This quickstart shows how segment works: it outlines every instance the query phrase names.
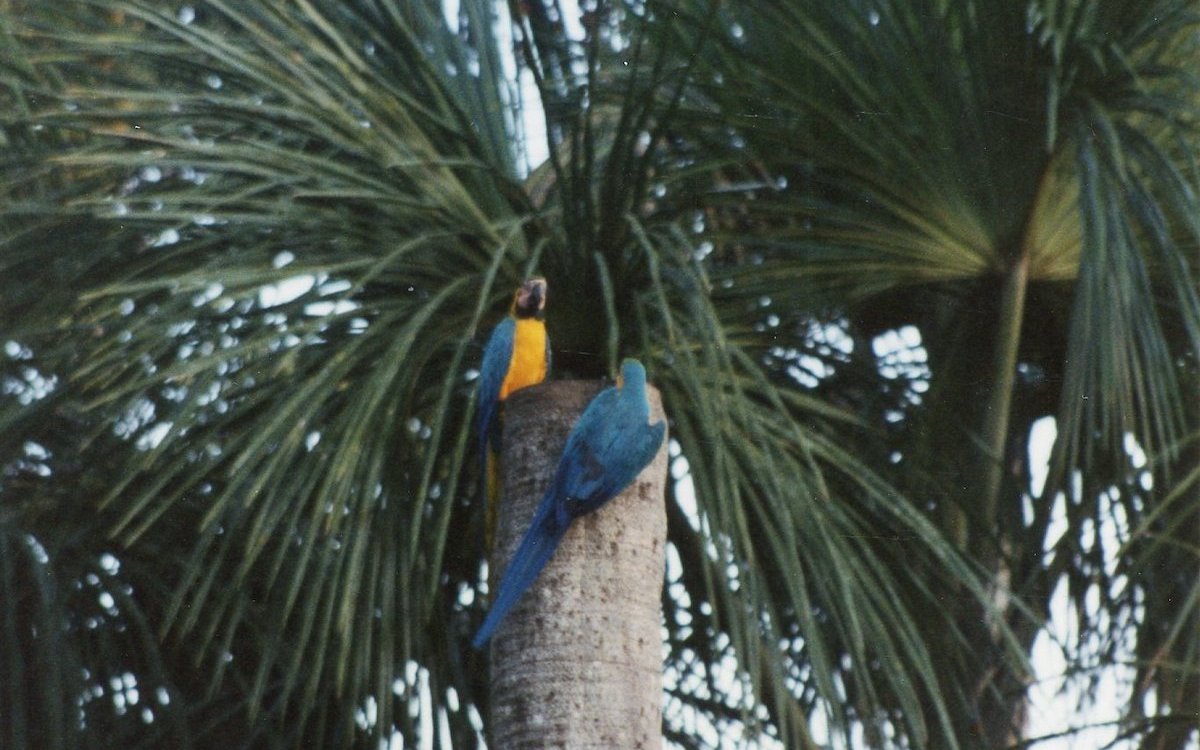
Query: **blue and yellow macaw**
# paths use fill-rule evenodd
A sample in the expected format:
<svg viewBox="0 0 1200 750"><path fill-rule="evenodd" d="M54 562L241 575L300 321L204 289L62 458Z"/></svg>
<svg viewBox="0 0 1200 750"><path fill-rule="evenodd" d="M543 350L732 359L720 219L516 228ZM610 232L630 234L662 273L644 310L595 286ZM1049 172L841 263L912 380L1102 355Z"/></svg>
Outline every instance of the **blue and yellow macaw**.
<svg viewBox="0 0 1200 750"><path fill-rule="evenodd" d="M628 359L623 362L617 384L604 390L591 401L570 433L552 481L542 499L531 524L507 568L490 611L473 642L477 649L488 641L501 621L535 580L556 549L574 519L597 510L627 487L656 455L664 438L666 426L662 421L650 425L650 408L646 393L646 373L640 361Z"/></svg>
<svg viewBox="0 0 1200 750"><path fill-rule="evenodd" d="M485 541L489 550L492 542L500 490L498 447L500 440L499 406L514 391L540 383L545 379L550 365L550 342L545 328L544 315L547 293L547 284L544 278L536 277L524 282L515 292L509 315L494 328L485 347L479 378L477 426L486 502Z"/></svg>

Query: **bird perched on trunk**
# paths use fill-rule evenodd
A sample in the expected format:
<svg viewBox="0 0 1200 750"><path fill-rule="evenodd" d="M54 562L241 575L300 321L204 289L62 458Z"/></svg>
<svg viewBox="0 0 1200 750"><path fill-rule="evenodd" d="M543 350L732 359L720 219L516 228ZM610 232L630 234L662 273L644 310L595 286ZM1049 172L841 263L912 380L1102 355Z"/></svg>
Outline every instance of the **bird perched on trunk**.
<svg viewBox="0 0 1200 750"><path fill-rule="evenodd" d="M527 280L516 290L508 316L493 329L485 348L480 371L478 391L477 427L486 505L485 540L489 550L492 543L500 486L499 480L500 404L514 391L543 382L547 374L550 362L550 343L543 320L547 294L547 284L545 278L535 277Z"/></svg>
<svg viewBox="0 0 1200 750"><path fill-rule="evenodd" d="M646 373L640 361L628 359L623 362L617 384L602 391L588 405L571 431L550 485L541 501L530 526L508 565L490 611L474 640L476 649L488 641L501 621L535 580L556 549L573 520L597 510L627 487L656 455L664 438L666 426L662 421L650 425L650 407L646 392Z"/></svg>

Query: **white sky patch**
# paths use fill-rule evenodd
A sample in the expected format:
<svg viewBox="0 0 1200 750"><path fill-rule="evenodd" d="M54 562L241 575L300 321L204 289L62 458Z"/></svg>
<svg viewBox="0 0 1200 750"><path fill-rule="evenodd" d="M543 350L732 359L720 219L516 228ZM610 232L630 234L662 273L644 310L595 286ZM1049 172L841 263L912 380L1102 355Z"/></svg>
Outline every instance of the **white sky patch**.
<svg viewBox="0 0 1200 750"><path fill-rule="evenodd" d="M456 33L459 29L459 19L461 4L459 0L443 0L443 11L446 22L449 28Z"/></svg>
<svg viewBox="0 0 1200 750"><path fill-rule="evenodd" d="M1035 680L1029 694L1029 712L1026 733L1028 739L1063 734L1032 745L1037 750L1090 750L1101 747L1128 750L1136 746L1134 739L1116 741L1119 729L1115 724L1130 701L1134 674L1131 667L1135 655L1124 648L1116 656L1116 663L1101 667L1096 691L1092 700L1084 700L1079 686L1066 673L1068 664L1066 648L1077 648L1080 639L1075 606L1070 600L1065 579L1059 579L1051 596L1049 621L1035 641L1031 655ZM1128 520L1119 501L1119 490L1112 488L1099 498L1100 509L1098 526L1085 524L1080 542L1085 547L1100 543L1107 573L1112 576L1117 562L1116 555L1130 532ZM1042 495L1051 448L1057 435L1055 419L1047 417L1034 422L1029 441L1031 480L1030 490L1035 496ZM1041 497L1036 502L1054 502L1045 542L1047 553L1068 531L1066 516L1066 494L1059 492L1053 499ZM1131 436L1126 436L1125 447L1135 467L1145 466L1146 454ZM1100 590L1094 585L1087 593L1085 604L1089 617L1096 617ZM1077 496L1082 488L1077 472L1070 490ZM1128 583L1118 580L1114 585L1118 588Z"/></svg>
<svg viewBox="0 0 1200 750"><path fill-rule="evenodd" d="M354 714L354 720L356 724L360 729L365 730L372 728L376 724L378 716L378 711L377 702L373 695L368 695L364 701L363 705L355 709Z"/></svg>
<svg viewBox="0 0 1200 750"><path fill-rule="evenodd" d="M1103 669L1094 699L1080 705L1080 692L1068 680L1066 675L1067 661L1061 644L1075 644L1079 636L1075 621L1075 610L1068 597L1066 581L1061 579L1051 598L1049 624L1035 641L1031 656L1036 678L1029 694L1029 716L1026 733L1029 739L1071 732L1033 745L1037 750L1090 750L1103 747L1121 750L1135 746L1131 740L1112 744L1119 730L1112 722L1120 717L1120 707L1129 704L1128 674L1123 681L1118 673L1129 669L1114 666Z"/></svg>
<svg viewBox="0 0 1200 750"><path fill-rule="evenodd" d="M311 273L286 279L275 284L267 285L259 289L258 298L258 305L263 308L268 308L288 303L311 291L316 282L316 278Z"/></svg>
<svg viewBox="0 0 1200 750"><path fill-rule="evenodd" d="M151 243L151 247L162 247L177 244L180 240L180 234L178 230L173 228L168 228L159 233Z"/></svg>
<svg viewBox="0 0 1200 750"><path fill-rule="evenodd" d="M532 72L523 69L519 77L520 96L524 106L522 113L522 124L524 133L527 167L532 172L549 158L546 123L540 101L540 96Z"/></svg>
<svg viewBox="0 0 1200 750"><path fill-rule="evenodd" d="M1126 433L1124 437L1124 447L1130 458L1131 463L1134 468L1140 469L1146 466L1148 462L1146 453L1132 433Z"/></svg>
<svg viewBox="0 0 1200 750"><path fill-rule="evenodd" d="M345 314L357 310L362 305L351 300L338 300L336 301L326 301L316 302L306 305L304 309L307 316L320 317Z"/></svg>
<svg viewBox="0 0 1200 750"><path fill-rule="evenodd" d="M27 457L36 460L44 460L50 457L50 453L45 447L38 443L27 439L24 444L24 450Z"/></svg>
<svg viewBox="0 0 1200 750"><path fill-rule="evenodd" d="M1049 458L1052 447L1057 436L1056 420L1052 417L1044 417L1035 421L1032 426L1029 438L1028 451L1031 480L1030 485L1030 492L1035 497L1041 497L1047 477Z"/></svg>
<svg viewBox="0 0 1200 750"><path fill-rule="evenodd" d="M333 279L320 284L318 288L318 292L323 295L334 294L350 290L354 285L349 279Z"/></svg>
<svg viewBox="0 0 1200 750"><path fill-rule="evenodd" d="M523 105L521 114L525 145L527 168L532 171L546 161L549 156L545 118L535 80L529 70L523 68L518 77L516 62L510 51L513 47L511 28L506 8L500 7L498 11L499 22L497 26L499 48L503 51L502 60L505 76L509 81L517 77L520 99ZM577 0L560 0L560 6L564 15L564 22L569 40L578 41L585 39ZM446 9L458 7L458 0L444 0Z"/></svg>
<svg viewBox="0 0 1200 750"><path fill-rule="evenodd" d="M204 290L196 294L193 298L193 305L197 307L205 305L218 299L224 292L224 288L222 284L213 282L207 285Z"/></svg>
<svg viewBox="0 0 1200 750"><path fill-rule="evenodd" d="M824 361L807 354L797 354L796 359L796 364L787 367L787 373L805 387L814 388L820 384L821 379L828 377L833 374L833 370L825 365Z"/></svg>
<svg viewBox="0 0 1200 750"><path fill-rule="evenodd" d="M50 558L44 547L34 536L26 534L25 540L30 549L39 563L43 565L49 563Z"/></svg>
<svg viewBox="0 0 1200 750"><path fill-rule="evenodd" d="M448 714L445 710L441 710L438 716L438 723L440 746L448 748L453 746Z"/></svg>
<svg viewBox="0 0 1200 750"><path fill-rule="evenodd" d="M564 24L566 28L568 38L575 41L583 41L585 36L579 10L578 0L560 0L559 4L564 15Z"/></svg>
<svg viewBox="0 0 1200 750"><path fill-rule="evenodd" d="M887 331L875 337L872 342L872 349L878 360L879 373L890 379L905 379L920 381L929 379L928 355L923 346L920 332L915 326L907 325L898 329Z"/></svg>
<svg viewBox="0 0 1200 750"><path fill-rule="evenodd" d="M159 422L149 429L146 433L139 437L136 443L137 448L141 450L151 450L158 447L166 437L170 430L173 426L173 422Z"/></svg>
<svg viewBox="0 0 1200 750"><path fill-rule="evenodd" d="M671 461L671 474L676 483L675 492L676 501L694 531L699 531L702 524L696 500L694 484L685 458L680 457Z"/></svg>
<svg viewBox="0 0 1200 750"><path fill-rule="evenodd" d="M306 450L310 452L318 445L321 439L321 433L318 431L312 431L306 436L305 441Z"/></svg>
<svg viewBox="0 0 1200 750"><path fill-rule="evenodd" d="M419 735L422 739L421 746L422 750L433 750L433 740L434 718L429 708L432 704L432 695L430 690L428 670L419 668L417 691L419 697L416 700L420 715L419 722Z"/></svg>
<svg viewBox="0 0 1200 750"><path fill-rule="evenodd" d="M105 552L101 555L99 562L101 568L110 575L114 575L120 570L120 562L113 554Z"/></svg>

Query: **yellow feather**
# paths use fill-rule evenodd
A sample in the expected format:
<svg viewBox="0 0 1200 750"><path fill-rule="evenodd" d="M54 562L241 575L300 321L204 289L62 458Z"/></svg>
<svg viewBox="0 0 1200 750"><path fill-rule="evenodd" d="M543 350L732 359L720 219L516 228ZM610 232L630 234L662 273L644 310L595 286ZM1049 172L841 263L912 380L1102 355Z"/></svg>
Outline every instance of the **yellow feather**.
<svg viewBox="0 0 1200 750"><path fill-rule="evenodd" d="M533 318L516 319L512 353L507 373L499 392L499 399L502 403L513 391L540 383L545 379L547 372L546 350L547 335L544 321ZM485 518L485 542L490 551L493 545L501 488L500 457L489 448L487 457L486 480L488 503Z"/></svg>
<svg viewBox="0 0 1200 750"><path fill-rule="evenodd" d="M546 329L544 321L533 318L525 318L516 320L512 354L507 374L501 386L499 398L503 402L509 394L519 389L540 383L545 379L547 371L546 352Z"/></svg>

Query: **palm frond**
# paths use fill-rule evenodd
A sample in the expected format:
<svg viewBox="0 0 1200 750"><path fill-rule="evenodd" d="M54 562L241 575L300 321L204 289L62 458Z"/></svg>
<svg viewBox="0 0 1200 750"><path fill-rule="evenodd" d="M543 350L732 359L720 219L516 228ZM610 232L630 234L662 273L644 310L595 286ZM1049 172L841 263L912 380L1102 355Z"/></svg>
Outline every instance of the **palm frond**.
<svg viewBox="0 0 1200 750"><path fill-rule="evenodd" d="M246 717L265 714L277 731L294 712L306 719L281 736L354 732L352 705L373 695L379 714L367 731L381 737L402 715L392 687L412 663L437 668L436 681L470 695L445 633L426 627L460 610L458 587L476 581L475 560L447 561L446 538L470 534L457 499L472 494L459 473L466 449L468 380L475 332L509 290L529 255L522 222L506 194L517 156L509 138L481 137L420 34L435 27L448 36L439 8L366 3L228 4L217 1L178 12L150 3L97 3L64 28L31 14L16 32L33 61L49 60L67 84L26 88L29 124L55 132L83 131L49 161L62 175L96 174L96 184L63 197L81 217L98 216L109 233L78 252L88 260L67 283L80 294L70 326L93 333L69 368L69 390L96 418L84 441L97 450L112 429L125 438L126 472L97 499L110 533L133 557L154 548L180 559L157 627L190 644L213 677L209 687L243 683ZM463 69L459 86L477 88L476 115L494 117L501 73L488 58L486 80ZM486 3L464 6L471 23L486 24ZM441 48L465 59L475 54L442 38ZM485 57L498 52L474 30ZM432 697L435 713L446 701L445 689ZM448 582L430 572L455 570Z"/></svg>
<svg viewBox="0 0 1200 750"><path fill-rule="evenodd" d="M69 659L71 655L62 642L65 616L58 601L58 588L49 575L44 550L34 537L5 528L0 536L0 582L7 605L3 622L5 693L3 720L5 745L17 748L64 748L73 746L78 732L73 732L74 693L80 688L79 665Z"/></svg>
<svg viewBox="0 0 1200 750"><path fill-rule="evenodd" d="M767 379L762 368L768 352L754 336L740 336L725 312L758 304L741 289L710 297L700 291L708 282L683 232L647 233L639 230L654 284L641 297L638 310L639 354L648 359L664 398L698 504L700 544L685 544L673 533L685 570L706 570L687 591L691 626L675 632L684 649L702 627L719 643L723 632L786 745L809 746L807 721L796 717L790 706L800 699L836 727L864 726L875 732L889 726L921 742L954 742L950 718L934 709L932 727L921 708L941 691L927 640L913 619L914 610L936 611L943 593L963 584L978 597L985 596L975 572L926 517L838 443L857 425L850 416L812 400L794 383L790 386ZM749 601L766 605L748 613Z"/></svg>
<svg viewBox="0 0 1200 750"><path fill-rule="evenodd" d="M88 607L55 595L21 528L40 538L63 507L75 507L65 530L103 535L130 586L109 593L149 653L144 671L188 704L178 719L204 744L228 735L274 747L376 743L398 730L408 742L430 742L417 715L438 717L455 747L478 743L485 668L466 647L480 575L469 417L478 339L520 277L538 270L550 279L549 323L559 373L602 376L625 354L642 357L662 392L678 446L669 542L683 568L668 597L669 664L681 675L672 698L716 724L811 747L816 717L843 736L955 747L980 709L1019 694L1027 654L1060 574L1081 601L1104 550L1075 548L1112 486L1127 480L1129 435L1151 452L1160 486L1190 492L1188 396L1200 343L1196 202L1192 4L1183 0L1007 3L877 0L846 5L660 0L586 7L576 30L553 0L509 4L464 0L450 19L440 2L209 0L174 9L149 0L95 0L68 6L5 4L0 39L0 272L36 281L0 296L5 352L0 457L17 466L33 439L53 453L50 494L22 473L2 478L6 591L39 593L33 611L45 622ZM1053 413L1059 426L1049 483L1025 521L1022 453L1031 421ZM536 82L552 157L524 181L522 79ZM1143 498L1127 486L1118 502L1155 534L1184 527L1177 494ZM60 584L86 578L100 553L63 535L46 542ZM912 330L925 375L887 373L878 337ZM105 640L71 646L46 680L71 677L67 663L120 663ZM1065 491L1069 533L1043 565L1057 491ZM1154 641L1191 660L1186 619ZM1029 601L996 608L1001 577ZM28 623L8 624L2 637L29 647ZM1130 565L1154 566L1162 546ZM1177 590L1153 581L1155 602Z"/></svg>

